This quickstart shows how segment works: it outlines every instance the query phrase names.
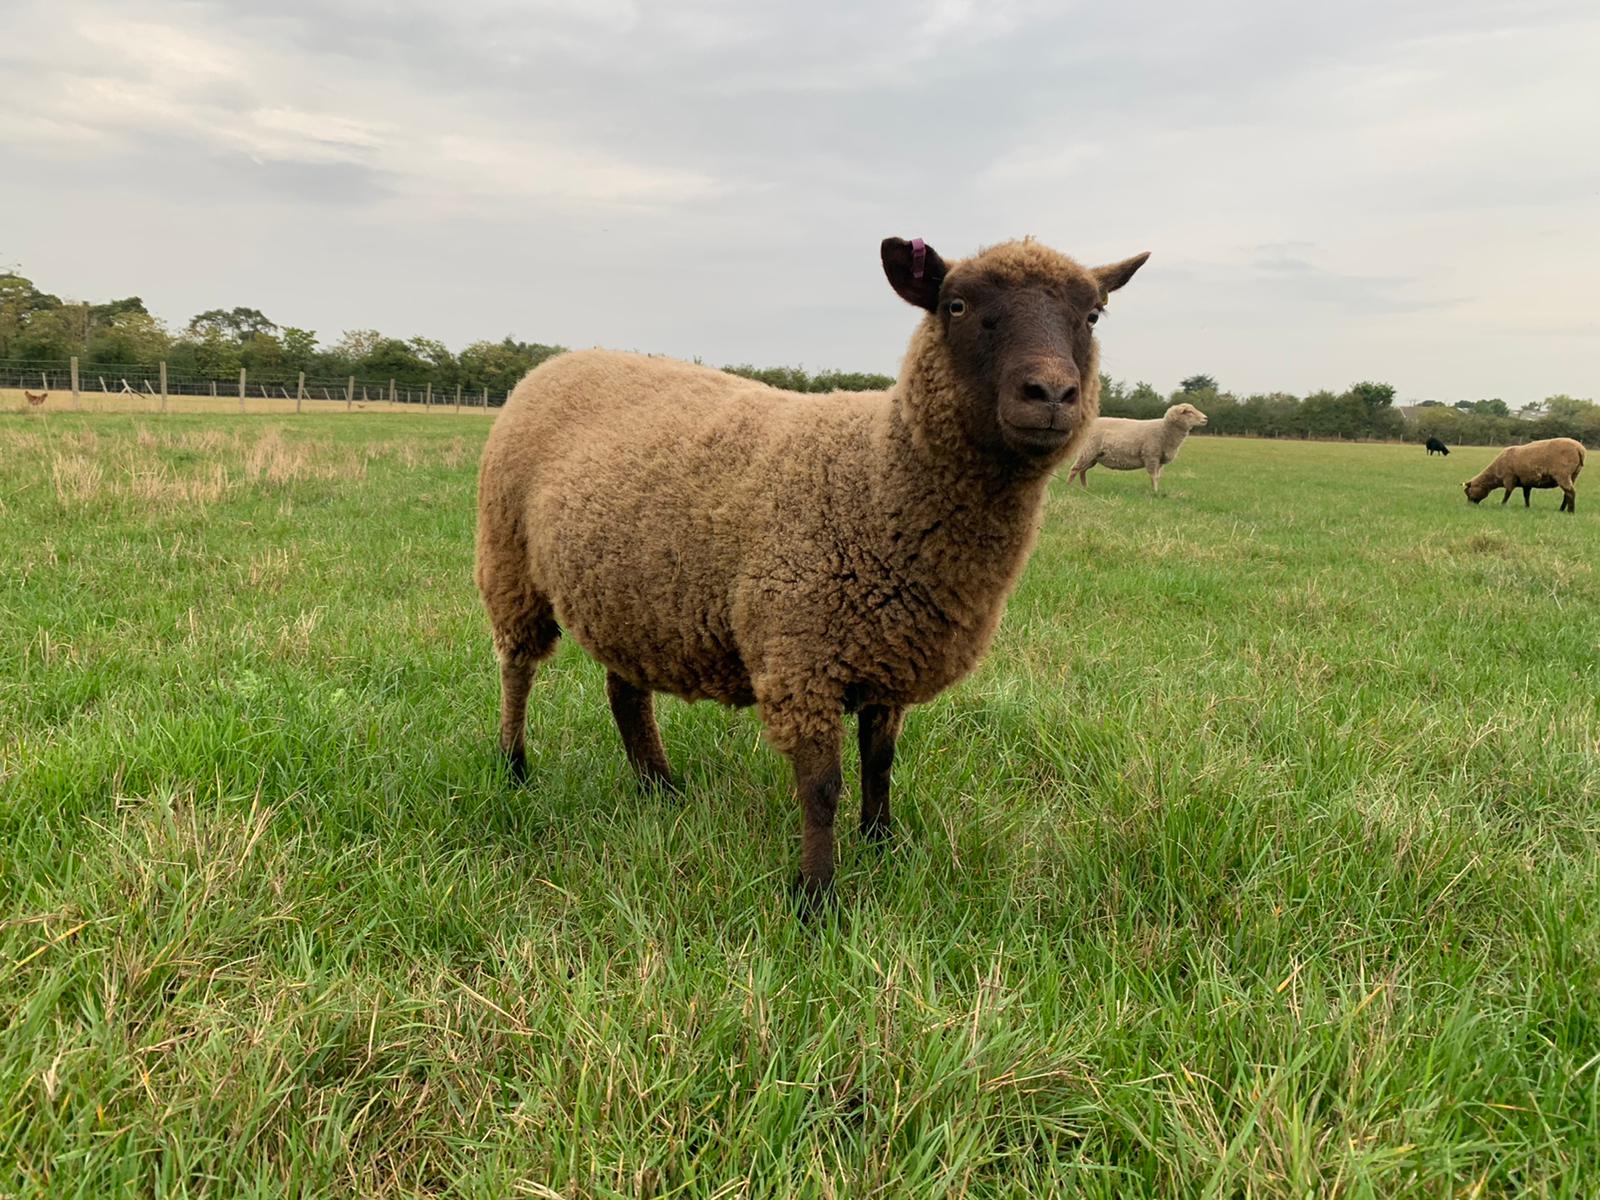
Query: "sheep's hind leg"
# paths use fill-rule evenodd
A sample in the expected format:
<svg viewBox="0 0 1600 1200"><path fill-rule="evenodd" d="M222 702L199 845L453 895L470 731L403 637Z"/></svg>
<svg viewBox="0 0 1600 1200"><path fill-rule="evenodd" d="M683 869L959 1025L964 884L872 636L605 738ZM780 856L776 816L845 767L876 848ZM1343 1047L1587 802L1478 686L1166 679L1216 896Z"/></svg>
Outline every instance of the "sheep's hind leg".
<svg viewBox="0 0 1600 1200"><path fill-rule="evenodd" d="M502 696L501 701L500 745L513 778L520 782L527 776L525 737L527 699L538 664L553 652L561 632L549 607L546 603L541 612L526 614L507 628L496 628L496 641L500 659Z"/></svg>
<svg viewBox="0 0 1600 1200"><path fill-rule="evenodd" d="M1575 488L1570 480L1559 485L1562 489L1564 498L1560 511L1575 513Z"/></svg>
<svg viewBox="0 0 1600 1200"><path fill-rule="evenodd" d="M1525 504L1525 508L1531 507L1531 486L1524 485L1522 488Z"/></svg>
<svg viewBox="0 0 1600 1200"><path fill-rule="evenodd" d="M642 784L670 789L675 786L653 711L653 697L651 692L636 687L608 670L606 677L607 692L611 710L622 738L627 758Z"/></svg>
<svg viewBox="0 0 1600 1200"><path fill-rule="evenodd" d="M890 784L896 744L903 723L904 709L877 705L863 707L858 716L858 740L861 768L861 831L866 838L878 845L888 840L890 832Z"/></svg>

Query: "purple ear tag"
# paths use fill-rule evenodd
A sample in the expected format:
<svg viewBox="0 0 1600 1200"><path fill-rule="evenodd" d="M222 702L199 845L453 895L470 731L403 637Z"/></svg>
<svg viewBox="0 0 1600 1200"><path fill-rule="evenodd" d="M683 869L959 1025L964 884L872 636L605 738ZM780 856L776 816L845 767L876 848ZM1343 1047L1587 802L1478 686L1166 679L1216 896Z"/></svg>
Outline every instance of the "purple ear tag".
<svg viewBox="0 0 1600 1200"><path fill-rule="evenodd" d="M921 238L913 238L910 243L912 252L912 277L919 280L923 278L925 269L926 245Z"/></svg>

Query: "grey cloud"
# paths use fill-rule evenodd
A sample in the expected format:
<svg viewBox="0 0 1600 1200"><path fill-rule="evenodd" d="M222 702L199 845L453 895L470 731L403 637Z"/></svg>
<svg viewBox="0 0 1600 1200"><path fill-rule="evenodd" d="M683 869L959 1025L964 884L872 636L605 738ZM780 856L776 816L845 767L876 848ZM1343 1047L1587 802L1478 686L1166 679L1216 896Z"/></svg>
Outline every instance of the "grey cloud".
<svg viewBox="0 0 1600 1200"><path fill-rule="evenodd" d="M287 160L263 160L237 166L230 173L236 183L259 196L263 194L288 201L321 205L354 205L390 197L397 193L396 181L387 173L349 162L311 162Z"/></svg>
<svg viewBox="0 0 1600 1200"><path fill-rule="evenodd" d="M1460 302L1460 298L1427 298L1414 294L1422 282L1415 277L1395 276L1365 276L1332 271L1286 253L1274 246L1249 264L1250 286L1284 304L1332 307L1358 315L1411 313L1446 308Z"/></svg>
<svg viewBox="0 0 1600 1200"><path fill-rule="evenodd" d="M1552 76L1581 96L1590 73L1559 59L1600 45L1589 5L1471 0L1396 6L1375 0L1322 8L1246 0L1200 7L1172 2L1082 6L889 0L763 7L723 0L661 6L621 0L476 0L448 5L373 0L20 2L3 58L38 100L29 127L0 121L10 160L58 188L128 177L186 181L141 216L170 248L147 292L185 305L216 264L197 248L245 221L274 252L242 247L242 288L285 319L326 329L373 324L460 341L507 332L541 340L628 345L708 358L892 369L913 317L881 283L875 244L886 233L925 236L950 253L1029 231L1087 259L1156 250L1106 336L1111 370L1170 383L1211 361L1228 362L1235 386L1297 388L1387 335L1370 321L1390 317L1421 345L1439 346L1487 321L1457 264L1476 255L1513 277L1533 237L1559 238L1575 275L1600 259L1592 220L1594 172L1544 131L1564 121L1571 146L1598 130L1595 116L1537 91ZM236 55L227 73L162 75L142 54L87 59L72 24L100 16L178 31L196 42L176 55ZM84 244L93 197L52 208L15 194L0 198L0 220L25 238L10 251L26 260L108 259L115 240ZM1483 368L1567 391L1586 350L1577 339L1566 358L1499 350ZM141 110L85 110L82 81L97 69L144 91ZM87 150L48 139L54 103L118 148ZM384 285L337 297L296 284L326 264ZM1460 48L1493 34L1533 46L1483 72ZM1445 392L1437 355L1399 350L1392 368L1417 373L1416 391ZM408 290L402 281L417 273L462 283Z"/></svg>

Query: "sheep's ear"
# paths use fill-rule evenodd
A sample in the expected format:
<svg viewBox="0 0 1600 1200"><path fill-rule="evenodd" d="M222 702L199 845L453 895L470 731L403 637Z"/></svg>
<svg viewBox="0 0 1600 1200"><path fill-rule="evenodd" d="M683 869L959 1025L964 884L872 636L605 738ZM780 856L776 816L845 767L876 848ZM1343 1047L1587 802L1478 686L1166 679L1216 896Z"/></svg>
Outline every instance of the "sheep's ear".
<svg viewBox="0 0 1600 1200"><path fill-rule="evenodd" d="M884 239L881 245L881 258L886 277L896 292L907 302L930 311L936 309L940 290L948 268L937 252L917 238L911 241L892 237Z"/></svg>
<svg viewBox="0 0 1600 1200"><path fill-rule="evenodd" d="M1127 283L1150 256L1150 252L1145 252L1116 263L1094 268L1092 273L1100 284L1103 295L1119 289Z"/></svg>

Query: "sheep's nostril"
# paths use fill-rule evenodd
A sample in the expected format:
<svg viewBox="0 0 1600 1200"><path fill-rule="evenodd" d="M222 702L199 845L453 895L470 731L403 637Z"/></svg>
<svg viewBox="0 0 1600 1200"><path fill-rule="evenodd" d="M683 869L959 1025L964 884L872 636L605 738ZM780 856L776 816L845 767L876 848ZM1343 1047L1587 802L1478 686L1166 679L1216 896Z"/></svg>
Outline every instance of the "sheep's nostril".
<svg viewBox="0 0 1600 1200"><path fill-rule="evenodd" d="M1076 404L1080 397L1080 390L1077 382L1069 382L1048 377L1032 379L1024 383L1020 390L1020 395L1027 401L1045 403L1055 406Z"/></svg>

